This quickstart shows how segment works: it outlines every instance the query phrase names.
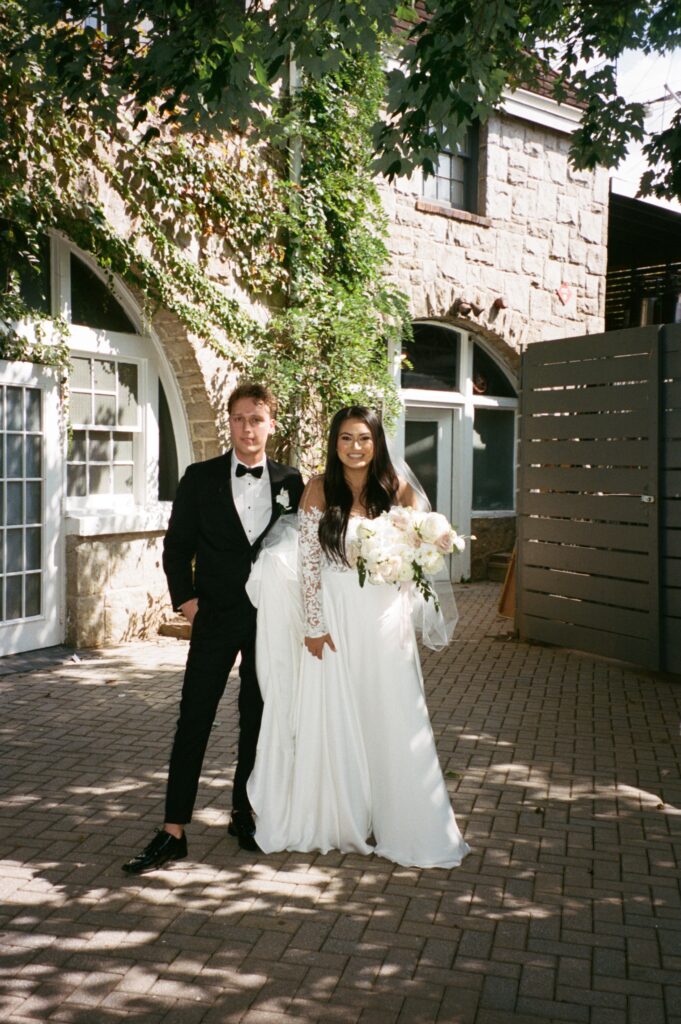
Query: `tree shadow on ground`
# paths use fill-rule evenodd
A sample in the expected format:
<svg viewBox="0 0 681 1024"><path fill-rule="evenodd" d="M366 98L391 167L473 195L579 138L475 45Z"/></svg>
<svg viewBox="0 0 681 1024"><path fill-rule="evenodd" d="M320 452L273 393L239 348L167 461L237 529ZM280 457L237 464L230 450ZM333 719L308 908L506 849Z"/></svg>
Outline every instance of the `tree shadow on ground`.
<svg viewBox="0 0 681 1024"><path fill-rule="evenodd" d="M106 1024L123 1018L139 1024L264 1024L315 1020L500 1024L510 1021L623 1021L636 1009L673 1019L679 1013L677 976L681 938L678 864L681 859L678 771L681 687L576 654L496 639L507 624L476 614L474 588L454 646L424 659L429 699L441 759L459 821L473 852L458 870L406 870L376 857L300 854L248 855L226 833L236 712L233 687L225 696L210 744L187 861L137 880L126 877L119 867L161 821L165 772L182 672L182 644L138 647L31 676L0 679L3 700L1 809L6 838L2 842L3 1013L6 1020Z"/></svg>

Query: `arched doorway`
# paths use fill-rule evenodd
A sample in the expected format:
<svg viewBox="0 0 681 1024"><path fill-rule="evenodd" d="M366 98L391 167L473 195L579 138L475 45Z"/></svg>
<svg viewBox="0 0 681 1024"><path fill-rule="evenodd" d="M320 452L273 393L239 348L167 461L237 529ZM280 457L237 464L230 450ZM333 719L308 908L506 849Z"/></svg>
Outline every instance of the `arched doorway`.
<svg viewBox="0 0 681 1024"><path fill-rule="evenodd" d="M159 547L180 473L192 458L188 426L179 388L160 343L128 290L119 280L110 281L94 261L64 237L54 235L45 246L39 296L31 296L33 305L67 321L69 353L68 404L60 409L58 374L29 363L0 363L0 650L4 655L68 641L78 646L94 646L145 634L152 626L166 597ZM43 334L49 334L50 320L42 323Z"/></svg>
<svg viewBox="0 0 681 1024"><path fill-rule="evenodd" d="M500 526L513 520L515 513L515 465L517 393L512 375L484 339L467 330L437 321L421 321L414 324L414 342L407 345L401 372L401 393L405 409L402 433L404 457L421 482L433 506L449 517L461 533L476 532L478 551L486 546L483 535L503 536ZM471 549L469 545L464 554L452 558L451 574L454 580L471 577Z"/></svg>

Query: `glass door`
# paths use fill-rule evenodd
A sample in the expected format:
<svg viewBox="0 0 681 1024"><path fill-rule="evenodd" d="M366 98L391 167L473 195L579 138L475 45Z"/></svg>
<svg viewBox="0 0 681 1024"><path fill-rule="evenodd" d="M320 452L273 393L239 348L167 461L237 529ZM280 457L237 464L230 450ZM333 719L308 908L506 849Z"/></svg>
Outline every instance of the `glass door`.
<svg viewBox="0 0 681 1024"><path fill-rule="evenodd" d="M470 534L470 496L461 482L470 478L469 467L454 465L454 453L457 449L456 438L463 428L463 409L455 405L448 408L407 406L405 413L405 439L404 458L423 488L433 509L444 514L458 531L465 534ZM465 553L451 555L443 575L455 581L470 577L470 544L466 545Z"/></svg>
<svg viewBox="0 0 681 1024"><path fill-rule="evenodd" d="M48 370L31 364L0 362L0 654L4 655L54 645L63 639L58 569L61 558L61 457L58 409L58 387L55 376Z"/></svg>

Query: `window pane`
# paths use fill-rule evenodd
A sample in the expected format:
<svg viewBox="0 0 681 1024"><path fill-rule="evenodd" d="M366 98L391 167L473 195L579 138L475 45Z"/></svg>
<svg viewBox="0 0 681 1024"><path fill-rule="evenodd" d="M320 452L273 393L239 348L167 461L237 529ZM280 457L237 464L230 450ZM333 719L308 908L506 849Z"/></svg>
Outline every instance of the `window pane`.
<svg viewBox="0 0 681 1024"><path fill-rule="evenodd" d="M465 200L465 192L463 182L451 181L450 200L451 204L458 209L465 209L466 205Z"/></svg>
<svg viewBox="0 0 681 1024"><path fill-rule="evenodd" d="M86 469L85 465L70 465L67 469L67 495L70 497L85 497L87 492L86 487Z"/></svg>
<svg viewBox="0 0 681 1024"><path fill-rule="evenodd" d="M7 525L18 525L23 523L23 482L7 482L7 516L6 521Z"/></svg>
<svg viewBox="0 0 681 1024"><path fill-rule="evenodd" d="M447 202L450 202L451 185L449 178L439 177L436 179L437 183L437 199Z"/></svg>
<svg viewBox="0 0 681 1024"><path fill-rule="evenodd" d="M424 175L423 182L423 194L425 198L437 198L437 178L433 175Z"/></svg>
<svg viewBox="0 0 681 1024"><path fill-rule="evenodd" d="M19 529L8 529L6 532L6 572L21 572L23 568L23 531L20 527Z"/></svg>
<svg viewBox="0 0 681 1024"><path fill-rule="evenodd" d="M94 389L98 391L106 391L115 392L116 386L116 367L115 362L108 360L102 360L94 359Z"/></svg>
<svg viewBox="0 0 681 1024"><path fill-rule="evenodd" d="M26 528L25 535L25 569L30 570L40 570L41 566L41 531L40 527Z"/></svg>
<svg viewBox="0 0 681 1024"><path fill-rule="evenodd" d="M69 449L69 461L74 462L82 462L86 461L87 443L87 432L83 431L74 431L71 438Z"/></svg>
<svg viewBox="0 0 681 1024"><path fill-rule="evenodd" d="M25 440L26 456L26 460L25 473L27 477L41 478L42 474L42 436L27 436Z"/></svg>
<svg viewBox="0 0 681 1024"><path fill-rule="evenodd" d="M433 509L437 508L437 457L438 425L437 421L413 421L407 420L405 427L405 460L416 476L424 490Z"/></svg>
<svg viewBox="0 0 681 1024"><path fill-rule="evenodd" d="M133 490L133 469L132 465L117 465L113 467L114 493L119 495L124 494L132 494Z"/></svg>
<svg viewBox="0 0 681 1024"><path fill-rule="evenodd" d="M70 416L71 420L74 425L86 425L92 423L92 412L91 410L92 402L90 393L85 394L72 392L70 398Z"/></svg>
<svg viewBox="0 0 681 1024"><path fill-rule="evenodd" d="M41 397L40 390L36 388L27 388L25 393L26 401L26 429L30 431L40 431L42 428L41 403Z"/></svg>
<svg viewBox="0 0 681 1024"><path fill-rule="evenodd" d="M412 365L411 369L405 368L402 372L402 387L453 391L457 390L460 336L458 332L450 329L429 324L415 324L413 329L414 333L414 341L405 346L405 354Z"/></svg>
<svg viewBox="0 0 681 1024"><path fill-rule="evenodd" d="M89 483L89 493L98 495L111 494L111 469L107 466L90 466L88 475Z"/></svg>
<svg viewBox="0 0 681 1024"><path fill-rule="evenodd" d="M18 619L22 618L22 576L8 577L6 583L6 620Z"/></svg>
<svg viewBox="0 0 681 1024"><path fill-rule="evenodd" d="M166 396L160 381L159 383L159 501L166 501L173 500L176 493L179 477L179 471L176 442L169 408Z"/></svg>
<svg viewBox="0 0 681 1024"><path fill-rule="evenodd" d="M135 328L125 311L102 280L81 260L72 253L70 262L71 268L71 318L73 323L85 325L97 329L103 329L128 333L136 333Z"/></svg>
<svg viewBox="0 0 681 1024"><path fill-rule="evenodd" d="M25 578L25 608L24 613L25 617L35 616L40 614L41 610L41 574L37 572L29 574Z"/></svg>
<svg viewBox="0 0 681 1024"><path fill-rule="evenodd" d="M20 435L6 435L7 453L7 478L17 478L23 476L23 437Z"/></svg>
<svg viewBox="0 0 681 1024"><path fill-rule="evenodd" d="M89 435L88 445L89 461L94 462L106 462L110 461L111 455L111 436L109 433L99 434L94 432Z"/></svg>
<svg viewBox="0 0 681 1024"><path fill-rule="evenodd" d="M514 506L513 481L514 455L514 412L509 410L476 409L474 418L473 461L473 509L478 511L511 510Z"/></svg>
<svg viewBox="0 0 681 1024"><path fill-rule="evenodd" d="M91 374L91 360L87 358L72 357L71 361L72 367L70 377L70 382L72 387L77 388L89 389L92 387Z"/></svg>
<svg viewBox="0 0 681 1024"><path fill-rule="evenodd" d="M23 396L21 388L13 387L6 387L6 394L7 418L7 430L23 430L23 413L22 402Z"/></svg>
<svg viewBox="0 0 681 1024"><path fill-rule="evenodd" d="M95 394L94 399L94 422L98 425L109 425L113 426L115 423L115 415L116 401L114 395L105 395Z"/></svg>
<svg viewBox="0 0 681 1024"><path fill-rule="evenodd" d="M137 366L133 364L118 363L119 385L118 422L120 426L136 426L138 421L138 401Z"/></svg>
<svg viewBox="0 0 681 1024"><path fill-rule="evenodd" d="M41 494L42 488L41 482L27 482L25 486L25 519L26 523L40 523L42 518Z"/></svg>
<svg viewBox="0 0 681 1024"><path fill-rule="evenodd" d="M481 346L475 343L473 362L473 390L474 394L498 397L516 397L516 392L506 376L491 356L487 354Z"/></svg>
<svg viewBox="0 0 681 1024"><path fill-rule="evenodd" d="M133 458L133 435L128 433L116 433L114 436L114 460L120 462L131 462Z"/></svg>

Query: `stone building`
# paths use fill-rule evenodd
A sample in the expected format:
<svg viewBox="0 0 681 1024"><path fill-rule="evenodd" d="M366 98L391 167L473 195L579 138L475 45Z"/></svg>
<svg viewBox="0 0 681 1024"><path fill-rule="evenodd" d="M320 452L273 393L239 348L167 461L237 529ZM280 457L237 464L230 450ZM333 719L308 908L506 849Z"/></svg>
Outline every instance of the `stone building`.
<svg viewBox="0 0 681 1024"><path fill-rule="evenodd" d="M568 144L580 111L539 94L522 91L508 97L503 111L470 136L458 153L442 154L436 176L379 185L389 220L393 281L409 296L415 339L403 364L394 352L405 407L394 442L420 477L434 504L477 541L451 568L455 580L483 574L488 553L512 547L514 532L514 477L519 353L534 341L601 331L604 323L608 182L606 171L574 172L568 165ZM140 300L118 279L111 284L91 259L64 237L51 238L49 304L71 324L70 443L68 457L60 440L58 385L52 372L31 364L0 363L0 427L5 457L2 532L5 557L1 574L0 649L3 654L66 641L81 648L119 642L154 631L168 610L160 547L177 479L189 462L214 456L226 446L226 400L233 377L231 367L199 342L166 310L146 320Z"/></svg>

